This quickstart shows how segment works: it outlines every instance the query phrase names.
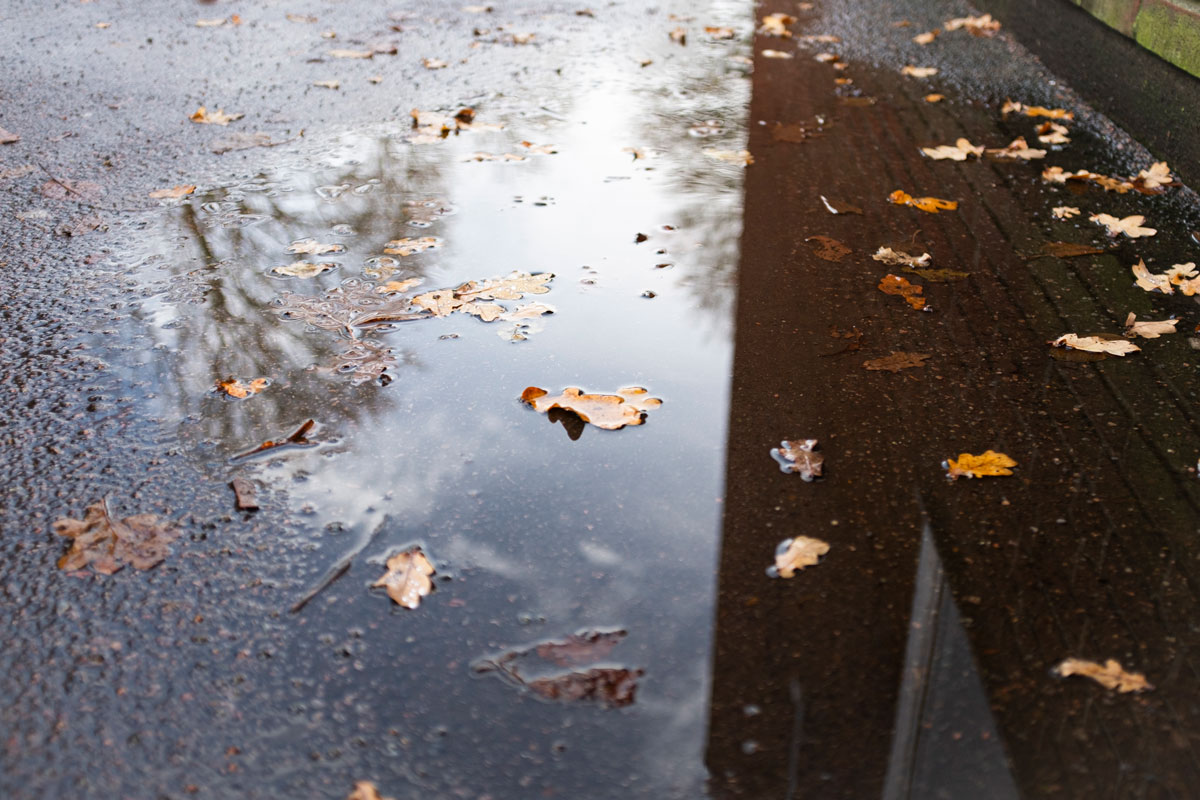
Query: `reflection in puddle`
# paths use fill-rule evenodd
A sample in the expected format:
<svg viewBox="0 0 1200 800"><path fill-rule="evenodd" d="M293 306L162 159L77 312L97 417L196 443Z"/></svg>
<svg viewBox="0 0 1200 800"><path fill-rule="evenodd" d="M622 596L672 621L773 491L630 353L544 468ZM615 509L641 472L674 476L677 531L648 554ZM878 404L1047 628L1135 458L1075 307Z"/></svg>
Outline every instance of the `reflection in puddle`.
<svg viewBox="0 0 1200 800"><path fill-rule="evenodd" d="M673 64L674 81L622 61L599 84L559 85L545 108L503 100L478 104L468 125L446 136L404 126L348 135L307 162L280 162L177 209L168 253L146 260L143 320L157 339L152 413L177 430L178 444L217 482L238 478L283 491L305 534L263 543L261 571L280 585L292 637L266 709L283 740L342 751L351 736L392 741L394 752L364 751L380 776L415 774L437 796L469 787L496 796L626 796L629 786L658 787L671 796L698 796L705 776L701 758L727 403L731 290L740 232L742 168L707 158L704 149L743 149L748 83L728 57L745 46L732 42L691 49ZM637 386L667 401L650 425L582 434L582 420L561 410L547 421L519 402L525 386ZM492 680L470 680L472 662L493 652L519 652L584 631L621 628L622 646L575 669L531 678L511 667L524 691L514 695ZM411 611L367 591L389 553L417 545L435 562L434 591ZM219 382L268 379L264 389L239 400L215 389ZM342 662L312 639L360 631Z"/></svg>

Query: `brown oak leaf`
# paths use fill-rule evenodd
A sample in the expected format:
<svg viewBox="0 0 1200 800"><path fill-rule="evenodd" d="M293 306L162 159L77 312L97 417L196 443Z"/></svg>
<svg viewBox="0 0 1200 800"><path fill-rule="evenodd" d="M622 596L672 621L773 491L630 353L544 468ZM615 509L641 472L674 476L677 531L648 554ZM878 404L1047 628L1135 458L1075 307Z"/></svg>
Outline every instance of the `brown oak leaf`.
<svg viewBox="0 0 1200 800"><path fill-rule="evenodd" d="M56 563L61 570L70 571L82 569L90 565L95 572L111 576L128 564L139 570L147 570L162 562L170 552L169 544L180 535L169 524L153 514L141 514L120 519L111 514L106 499L87 506L83 520L66 517L55 520L52 527L55 533L73 540L69 549Z"/></svg>

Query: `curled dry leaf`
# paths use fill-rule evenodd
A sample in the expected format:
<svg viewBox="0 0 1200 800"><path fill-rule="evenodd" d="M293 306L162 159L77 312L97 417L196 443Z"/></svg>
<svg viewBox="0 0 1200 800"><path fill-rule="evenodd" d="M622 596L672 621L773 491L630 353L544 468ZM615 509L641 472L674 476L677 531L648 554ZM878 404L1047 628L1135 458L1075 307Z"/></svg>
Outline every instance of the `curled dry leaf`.
<svg viewBox="0 0 1200 800"><path fill-rule="evenodd" d="M1038 141L1047 144L1066 144L1070 142L1068 135L1069 129L1062 125L1048 121L1039 126L1036 130Z"/></svg>
<svg viewBox="0 0 1200 800"><path fill-rule="evenodd" d="M1063 109L1051 109L1041 106L1027 106L1018 102L1006 100L1001 109L1002 115L1006 116L1010 113L1020 113L1032 117L1044 117L1054 119L1074 119L1074 113Z"/></svg>
<svg viewBox="0 0 1200 800"><path fill-rule="evenodd" d="M818 442L815 438L793 441L783 440L778 448L772 448L770 454L780 466L780 470L786 474L798 473L805 482L811 482L814 478L822 476L824 458L823 454L814 452Z"/></svg>
<svg viewBox="0 0 1200 800"><path fill-rule="evenodd" d="M931 255L926 252L917 257L904 252L894 250L890 247L881 247L871 256L875 260L890 265L900 265L912 267L928 267L931 262Z"/></svg>
<svg viewBox="0 0 1200 800"><path fill-rule="evenodd" d="M793 54L787 52L770 49L763 49L759 54L765 58L776 59L793 59Z"/></svg>
<svg viewBox="0 0 1200 800"><path fill-rule="evenodd" d="M171 189L161 189L150 192L148 196L153 199L178 199L191 194L196 190L196 185L178 185Z"/></svg>
<svg viewBox="0 0 1200 800"><path fill-rule="evenodd" d="M978 456L967 453L961 453L957 461L951 458L946 461L943 466L948 470L947 477L955 480L960 477L978 478L988 476L1004 476L1013 474L1009 468L1018 465L1015 461L1005 454L996 452L990 449Z"/></svg>
<svg viewBox="0 0 1200 800"><path fill-rule="evenodd" d="M386 573L372 584L372 588L384 587L391 600L406 608L415 609L419 606L422 597L426 596L434 589L430 578L436 571L418 545L391 557L386 561Z"/></svg>
<svg viewBox="0 0 1200 800"><path fill-rule="evenodd" d="M783 13L773 13L763 18L759 32L765 35L781 38L791 38L793 33L786 29L797 21L796 17Z"/></svg>
<svg viewBox="0 0 1200 800"><path fill-rule="evenodd" d="M373 782L367 781L356 781L353 791L345 800L394 800L391 798L387 798L380 795L376 786Z"/></svg>
<svg viewBox="0 0 1200 800"><path fill-rule="evenodd" d="M882 278L878 286L879 290L886 294L900 296L914 309L922 311L928 309L925 299L922 295L923 287L913 284L905 278L890 273Z"/></svg>
<svg viewBox="0 0 1200 800"><path fill-rule="evenodd" d="M286 250L287 253L294 254L323 255L329 253L340 253L346 250L344 245L335 243L329 244L320 243L316 239L310 238L293 241Z"/></svg>
<svg viewBox="0 0 1200 800"><path fill-rule="evenodd" d="M950 159L956 161L964 161L971 156L980 157L986 148L973 145L965 138L958 138L954 145L943 145L935 147L921 147L921 152L931 159L938 160Z"/></svg>
<svg viewBox="0 0 1200 800"><path fill-rule="evenodd" d="M942 210L955 210L958 205L957 201L952 201L931 197L924 197L916 198L901 190L896 190L889 195L888 200L894 204L911 206L928 213L938 213Z"/></svg>
<svg viewBox="0 0 1200 800"><path fill-rule="evenodd" d="M907 368L922 368L926 360L930 358L929 354L910 352L894 351L888 356L863 362L863 367L870 371L881 371L885 370L894 373Z"/></svg>
<svg viewBox="0 0 1200 800"><path fill-rule="evenodd" d="M287 265L279 265L272 268L273 272L290 277L305 278L312 278L326 271L333 269L338 265L332 262L316 263L305 261L297 261Z"/></svg>
<svg viewBox="0 0 1200 800"><path fill-rule="evenodd" d="M1081 210L1077 207L1063 206L1059 206L1052 209L1053 216L1057 219L1068 219L1081 214Z"/></svg>
<svg viewBox="0 0 1200 800"><path fill-rule="evenodd" d="M1090 352L1103 353L1122 357L1128 353L1137 352L1141 349L1126 339L1114 338L1106 338L1099 336L1079 336L1073 333L1067 333L1050 342L1051 346L1063 347Z"/></svg>
<svg viewBox="0 0 1200 800"><path fill-rule="evenodd" d="M1146 218L1142 215L1132 215L1119 219L1114 216L1106 214L1094 214L1089 217L1090 220L1106 227L1110 236L1116 236L1123 234L1130 238L1148 237L1156 234L1158 230L1142 226Z"/></svg>
<svg viewBox="0 0 1200 800"><path fill-rule="evenodd" d="M938 73L938 69L934 67L919 67L912 65L906 65L901 70L902 75L918 78L923 78L930 77Z"/></svg>
<svg viewBox="0 0 1200 800"><path fill-rule="evenodd" d="M812 246L814 254L819 258L832 262L839 262L853 250L849 247L835 239L825 236L809 236L804 241Z"/></svg>
<svg viewBox="0 0 1200 800"><path fill-rule="evenodd" d="M1154 689L1142 673L1126 672L1116 660L1108 659L1102 666L1098 663L1082 659L1068 658L1054 668L1054 672L1062 677L1079 675L1090 678L1108 689L1115 689L1121 693L1140 692Z"/></svg>
<svg viewBox="0 0 1200 800"><path fill-rule="evenodd" d="M795 572L809 566L816 565L822 556L830 550L830 545L826 542L812 537L801 536L785 540L779 544L776 550L774 565L768 569L768 574L774 577L790 578L794 576Z"/></svg>
<svg viewBox="0 0 1200 800"><path fill-rule="evenodd" d="M745 150L736 151L709 149L704 150L705 155L720 161L748 166L754 163L753 157L749 151Z"/></svg>
<svg viewBox="0 0 1200 800"><path fill-rule="evenodd" d="M211 113L207 111L206 107L202 106L188 118L193 122L200 124L211 124L223 126L227 126L230 122L238 120L245 115L241 113L227 114L221 108Z"/></svg>
<svg viewBox="0 0 1200 800"><path fill-rule="evenodd" d="M156 515L144 514L118 519L110 513L106 499L87 507L83 520L66 517L54 521L52 527L56 534L72 540L69 550L57 561L57 567L65 571L73 571L89 567L101 574L112 575L128 564L139 570L147 570L162 562L170 552L169 544L178 537L178 532Z"/></svg>
<svg viewBox="0 0 1200 800"><path fill-rule="evenodd" d="M233 379L217 382L216 388L231 397L242 399L261 392L270 385L270 379L263 377L245 382L239 379Z"/></svg>
<svg viewBox="0 0 1200 800"><path fill-rule="evenodd" d="M605 430L616 430L624 427L643 424L649 410L660 407L663 403L660 399L649 397L647 390L641 387L628 387L617 390L617 394L584 394L580 388L568 387L558 395L550 395L547 390L530 385L523 392L520 399L540 413L546 413L554 409L570 411L584 421Z"/></svg>
<svg viewBox="0 0 1200 800"><path fill-rule="evenodd" d="M1004 148L987 149L987 154L998 158L1007 158L1028 160L1045 158L1046 151L1042 149L1030 148L1024 137L1019 137Z"/></svg>
<svg viewBox="0 0 1200 800"><path fill-rule="evenodd" d="M1155 339L1164 334L1171 334L1176 333L1176 326L1179 320L1174 318L1160 321L1147 321L1137 322L1135 313L1130 311L1125 323L1125 336L1131 338L1139 336L1143 338Z"/></svg>

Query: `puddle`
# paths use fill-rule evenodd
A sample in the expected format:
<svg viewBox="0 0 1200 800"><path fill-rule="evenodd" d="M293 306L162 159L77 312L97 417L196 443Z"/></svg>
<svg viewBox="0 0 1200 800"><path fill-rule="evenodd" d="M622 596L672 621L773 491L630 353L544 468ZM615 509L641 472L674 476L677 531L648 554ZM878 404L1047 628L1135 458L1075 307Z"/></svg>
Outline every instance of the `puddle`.
<svg viewBox="0 0 1200 800"><path fill-rule="evenodd" d="M375 767L385 794L403 794L407 782L439 796L486 787L492 797L626 796L631 786L661 796L698 796L706 775L702 762L731 352L731 306L740 232L743 170L703 152L744 148L748 94L743 43L691 47L670 66L674 81L625 60L601 82L586 74L535 101L479 98L469 129L457 130L455 105L433 111L449 129L396 127L349 133L317 153L279 161L174 210L156 255L145 260L141 321L154 337L155 373L133 376L153 387L145 405L175 435L176 446L217 483L242 477L267 492L284 491L296 526L252 556L279 590L281 641L264 691L273 698L255 725L273 727L287 758L299 757L288 742L304 741L313 761L335 761L354 748L356 768ZM471 668L479 659L596 629L628 632L620 647L562 676L527 681L481 679ZM568 414L540 415L519 400L527 386L606 393L639 385L664 402L639 427L603 431ZM411 612L371 589L388 556L419 544L435 569L432 592ZM429 305L477 300L499 313L423 313L402 299L437 290ZM216 386L239 386L266 386L237 399ZM528 313L528 303L546 304L554 313Z"/></svg>

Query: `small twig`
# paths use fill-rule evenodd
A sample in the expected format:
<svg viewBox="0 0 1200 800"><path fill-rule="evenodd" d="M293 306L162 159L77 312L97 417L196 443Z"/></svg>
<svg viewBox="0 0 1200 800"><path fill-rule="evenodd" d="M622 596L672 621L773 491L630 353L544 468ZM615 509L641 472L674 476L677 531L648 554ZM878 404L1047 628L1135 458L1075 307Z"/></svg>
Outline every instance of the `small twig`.
<svg viewBox="0 0 1200 800"><path fill-rule="evenodd" d="M310 418L300 425L298 429L284 439L265 441L256 447L242 453L233 456L231 460L237 461L275 448L289 445L302 446L312 446L316 443L310 441L306 438L307 434L315 425L315 421Z"/></svg>
<svg viewBox="0 0 1200 800"><path fill-rule="evenodd" d="M368 538L340 560L319 583L307 592L290 607L290 613L298 613L312 600L343 576L349 572L355 558L371 545L381 532L385 530L390 520L390 516L385 516L372 534Z"/></svg>

